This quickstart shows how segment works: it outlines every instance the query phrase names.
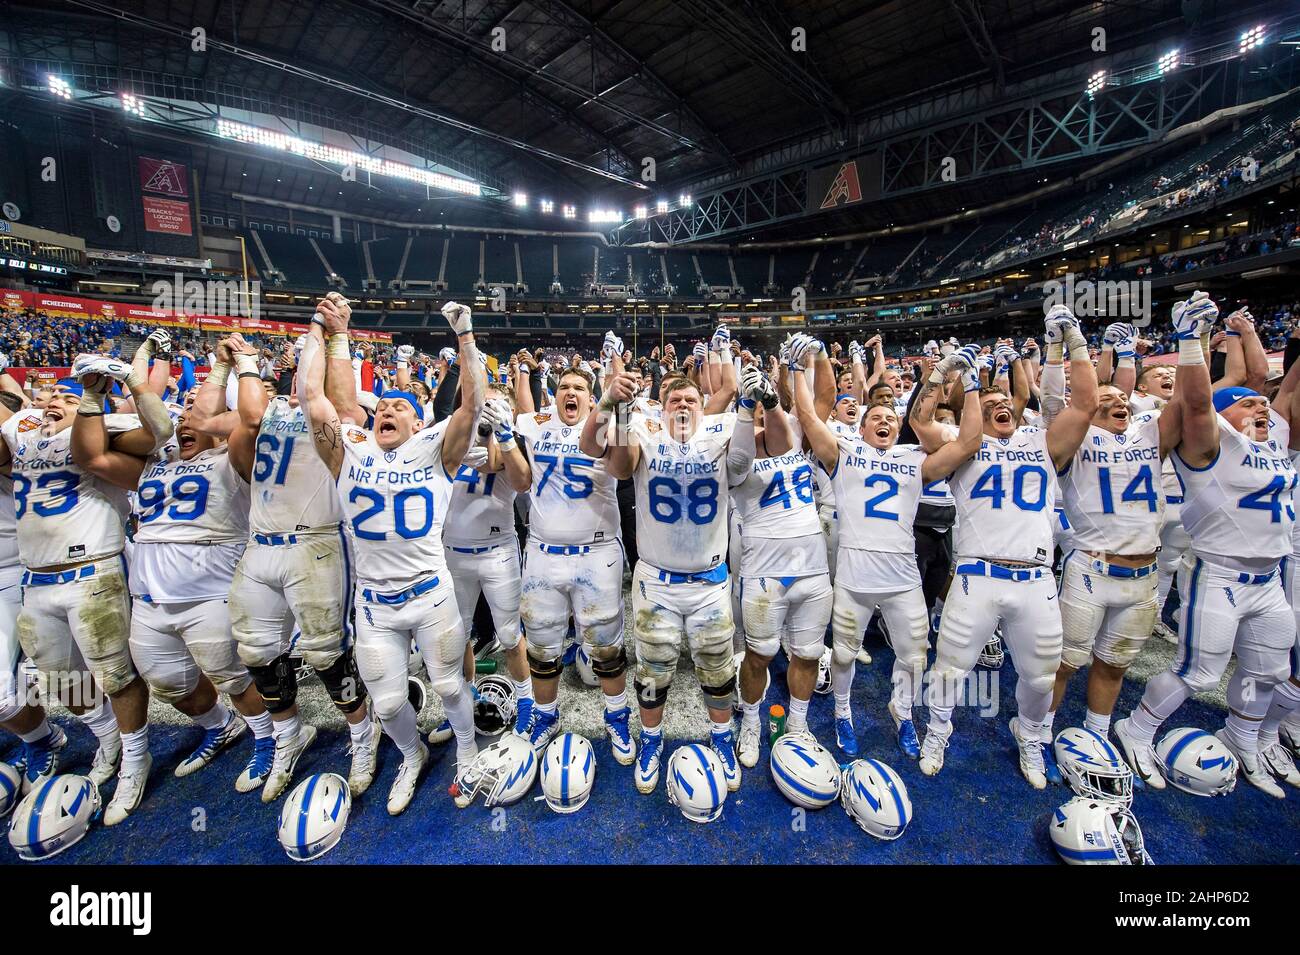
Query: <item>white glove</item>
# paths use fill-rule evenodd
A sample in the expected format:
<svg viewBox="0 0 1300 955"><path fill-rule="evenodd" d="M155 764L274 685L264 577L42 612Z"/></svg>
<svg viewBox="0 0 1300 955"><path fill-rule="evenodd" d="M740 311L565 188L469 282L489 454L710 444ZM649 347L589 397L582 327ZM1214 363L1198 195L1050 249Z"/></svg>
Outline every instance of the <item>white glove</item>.
<svg viewBox="0 0 1300 955"><path fill-rule="evenodd" d="M793 370L804 367L806 359L812 352L814 343L810 336L802 333L797 333L792 336L789 343L788 362L789 368Z"/></svg>
<svg viewBox="0 0 1300 955"><path fill-rule="evenodd" d="M783 366L789 366L794 335L788 334L779 347L778 356L779 363Z"/></svg>
<svg viewBox="0 0 1300 955"><path fill-rule="evenodd" d="M994 354L997 361L1004 366L1008 366L1014 361L1019 360L1020 356L1013 347L1004 344L996 348Z"/></svg>
<svg viewBox="0 0 1300 955"><path fill-rule="evenodd" d="M855 340L849 343L848 352L850 359L852 363L861 364L865 362L865 352L862 344Z"/></svg>
<svg viewBox="0 0 1300 955"><path fill-rule="evenodd" d="M1116 322L1107 326L1103 335L1103 345L1114 346L1121 339L1125 336L1125 330L1130 327L1125 323L1120 323Z"/></svg>
<svg viewBox="0 0 1300 955"><path fill-rule="evenodd" d="M448 301L441 309L443 315L458 336L472 331L471 309L453 301Z"/></svg>
<svg viewBox="0 0 1300 955"><path fill-rule="evenodd" d="M977 390L981 387L980 374L978 369L966 367L961 370L961 378L964 391L968 393Z"/></svg>
<svg viewBox="0 0 1300 955"><path fill-rule="evenodd" d="M603 358L610 359L625 352L624 345L621 339L612 330L606 332L603 344L601 354Z"/></svg>
<svg viewBox="0 0 1300 955"><path fill-rule="evenodd" d="M492 426L493 434L502 450L507 451L513 450L516 446L516 439L513 429L513 415L508 402L502 398L497 398L486 401L484 406L483 419Z"/></svg>
<svg viewBox="0 0 1300 955"><path fill-rule="evenodd" d="M1174 321L1176 336L1180 340L1198 337L1209 331L1218 318L1219 309L1206 292L1197 290L1186 302L1177 304L1174 308Z"/></svg>
<svg viewBox="0 0 1300 955"><path fill-rule="evenodd" d="M153 331L139 346L138 352L142 351L148 359L170 354L172 347L170 335L165 329L160 328Z"/></svg>
<svg viewBox="0 0 1300 955"><path fill-rule="evenodd" d="M455 349L448 347L443 347L439 353L439 358L448 364L451 365L455 364L458 354Z"/></svg>
<svg viewBox="0 0 1300 955"><path fill-rule="evenodd" d="M487 463L489 453L487 448L481 445L474 445L468 449L464 458L463 464L471 468L477 468L481 467Z"/></svg>
<svg viewBox="0 0 1300 955"><path fill-rule="evenodd" d="M1066 336L1065 327L1072 326L1078 330L1079 325L1078 320L1066 306L1058 304L1053 306L1049 311L1045 319L1045 332L1044 339L1047 344L1052 345L1064 343Z"/></svg>
<svg viewBox="0 0 1300 955"><path fill-rule="evenodd" d="M719 325L713 335L710 344L710 350L714 352L730 352L731 336L729 328L724 325Z"/></svg>
<svg viewBox="0 0 1300 955"><path fill-rule="evenodd" d="M396 350L396 361L397 367L408 367L415 351L414 346L410 345L400 345Z"/></svg>
<svg viewBox="0 0 1300 955"><path fill-rule="evenodd" d="M695 358L697 368L707 362L708 348L704 342L697 342L693 349L693 357Z"/></svg>
<svg viewBox="0 0 1300 955"><path fill-rule="evenodd" d="M995 364L995 356L991 353L981 354L977 360L976 364L981 371L987 371L992 372Z"/></svg>
<svg viewBox="0 0 1300 955"><path fill-rule="evenodd" d="M923 349L923 354L931 357L939 355L941 350L939 344L934 340L928 340Z"/></svg>

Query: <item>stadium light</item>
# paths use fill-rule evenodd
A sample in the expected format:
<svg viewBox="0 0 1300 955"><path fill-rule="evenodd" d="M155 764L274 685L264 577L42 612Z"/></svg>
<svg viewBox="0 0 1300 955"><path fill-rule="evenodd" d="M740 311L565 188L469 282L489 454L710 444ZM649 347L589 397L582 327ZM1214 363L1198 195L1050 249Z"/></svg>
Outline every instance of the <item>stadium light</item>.
<svg viewBox="0 0 1300 955"><path fill-rule="evenodd" d="M1099 70L1090 76L1086 89L1087 95L1091 98L1104 87L1107 74L1105 70Z"/></svg>
<svg viewBox="0 0 1300 955"><path fill-rule="evenodd" d="M1159 74L1164 74L1172 71L1178 67L1180 62L1180 51L1176 49L1161 56L1158 61L1157 65Z"/></svg>
<svg viewBox="0 0 1300 955"><path fill-rule="evenodd" d="M291 136L275 131L218 118L216 130L218 136L242 143L265 146L316 161L351 167L374 174L406 180L446 191L477 197L482 196L482 188L478 183L426 169Z"/></svg>
<svg viewBox="0 0 1300 955"><path fill-rule="evenodd" d="M572 205L566 203L563 207L563 217L566 219L576 219L576 208Z"/></svg>
<svg viewBox="0 0 1300 955"><path fill-rule="evenodd" d="M515 192L513 195L513 205L519 208L526 208L528 203L527 196L525 192Z"/></svg>
<svg viewBox="0 0 1300 955"><path fill-rule="evenodd" d="M553 201L546 199L540 200L540 208L542 213L551 214L554 210L554 205Z"/></svg>
<svg viewBox="0 0 1300 955"><path fill-rule="evenodd" d="M1239 52L1244 54L1262 45L1265 37L1265 30L1264 26L1260 25L1252 28L1242 33L1240 39Z"/></svg>
<svg viewBox="0 0 1300 955"><path fill-rule="evenodd" d="M656 213L661 215L666 214L669 210L669 201L660 199L656 202Z"/></svg>
<svg viewBox="0 0 1300 955"><path fill-rule="evenodd" d="M69 83L65 80L50 73L47 77L49 91L54 95L69 101L72 97L72 89Z"/></svg>
<svg viewBox="0 0 1300 955"><path fill-rule="evenodd" d="M621 211L614 209L591 209L588 214L588 219L589 223L614 223L621 222L623 217Z"/></svg>
<svg viewBox="0 0 1300 955"><path fill-rule="evenodd" d="M125 112L142 117L144 116L144 110L143 103L130 93L124 92L120 94L121 104Z"/></svg>
<svg viewBox="0 0 1300 955"><path fill-rule="evenodd" d="M689 208L692 204L692 196L689 194L682 194L679 198L679 204L684 208Z"/></svg>
<svg viewBox="0 0 1300 955"><path fill-rule="evenodd" d="M641 221L647 217L647 207L644 205L637 205L634 210L634 218Z"/></svg>

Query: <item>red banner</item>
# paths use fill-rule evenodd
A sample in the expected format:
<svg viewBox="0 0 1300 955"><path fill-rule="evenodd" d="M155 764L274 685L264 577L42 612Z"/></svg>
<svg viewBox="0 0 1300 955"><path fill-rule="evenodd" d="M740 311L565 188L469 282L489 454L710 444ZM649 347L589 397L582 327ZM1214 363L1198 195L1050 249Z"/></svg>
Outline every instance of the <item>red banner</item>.
<svg viewBox="0 0 1300 955"><path fill-rule="evenodd" d="M189 236L193 234L188 203L148 196L143 196L142 200L145 225L146 230L150 232Z"/></svg>
<svg viewBox="0 0 1300 955"><path fill-rule="evenodd" d="M291 322L235 317L186 314L151 308L144 305L111 302L50 293L13 290L0 288L0 307L15 310L33 308L43 312L64 316L101 318L196 329L213 333L237 331L279 336L298 336L308 332L309 325ZM387 343L392 342L392 333L355 327L348 333L353 339Z"/></svg>
<svg viewBox="0 0 1300 955"><path fill-rule="evenodd" d="M188 179L186 167L168 160L155 159L142 156L138 158L141 190L179 198L188 198Z"/></svg>

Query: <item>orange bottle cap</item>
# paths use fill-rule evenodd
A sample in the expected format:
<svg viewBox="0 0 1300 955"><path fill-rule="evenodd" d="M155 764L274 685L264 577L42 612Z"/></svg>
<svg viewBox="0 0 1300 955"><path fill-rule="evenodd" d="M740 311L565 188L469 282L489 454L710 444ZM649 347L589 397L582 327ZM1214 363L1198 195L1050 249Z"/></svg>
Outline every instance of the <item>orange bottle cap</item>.
<svg viewBox="0 0 1300 955"><path fill-rule="evenodd" d="M778 704L773 704L769 711L772 716L780 717L785 715L784 707Z"/></svg>

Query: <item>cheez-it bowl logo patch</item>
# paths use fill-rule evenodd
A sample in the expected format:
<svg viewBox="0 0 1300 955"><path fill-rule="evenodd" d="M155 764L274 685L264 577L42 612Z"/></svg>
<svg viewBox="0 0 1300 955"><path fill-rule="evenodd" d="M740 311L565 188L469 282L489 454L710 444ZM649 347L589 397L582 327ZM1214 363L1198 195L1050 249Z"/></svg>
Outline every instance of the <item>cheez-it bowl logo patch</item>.
<svg viewBox="0 0 1300 955"><path fill-rule="evenodd" d="M349 431L348 436L349 440L355 443L362 443L366 441L367 436L364 432L358 431Z"/></svg>
<svg viewBox="0 0 1300 955"><path fill-rule="evenodd" d="M34 418L24 418L19 424L17 429L19 433L22 433L37 429L41 423L40 419Z"/></svg>
<svg viewBox="0 0 1300 955"><path fill-rule="evenodd" d="M535 422L540 425L550 420L552 414L546 413L536 413L534 417Z"/></svg>
<svg viewBox="0 0 1300 955"><path fill-rule="evenodd" d="M658 421L651 420L646 421L647 430L651 433L659 432L661 429L661 425Z"/></svg>

